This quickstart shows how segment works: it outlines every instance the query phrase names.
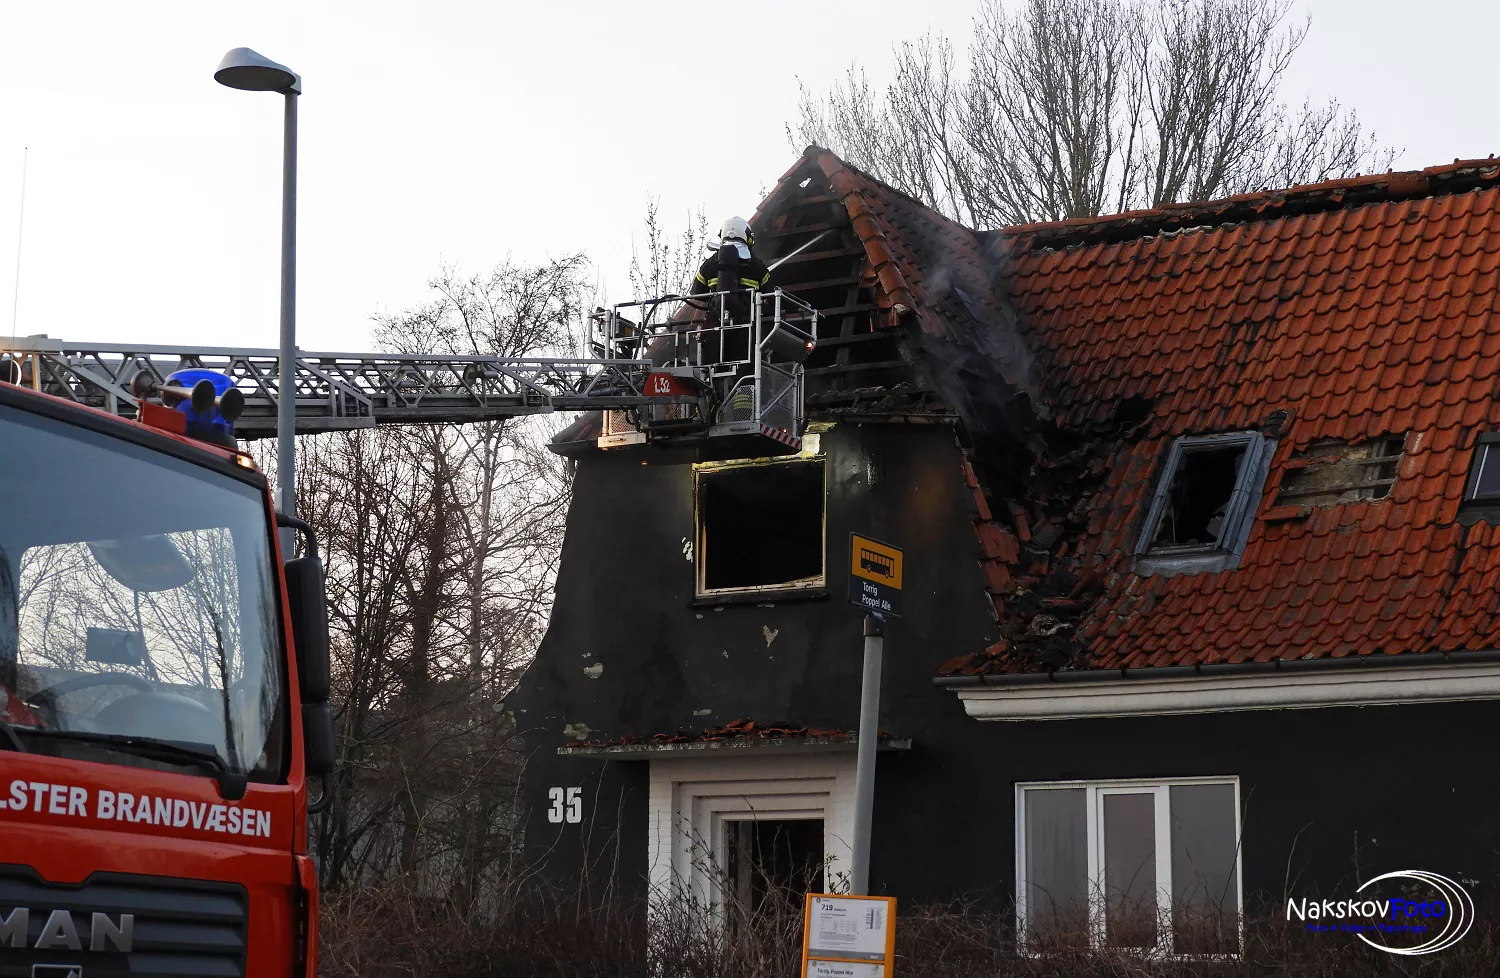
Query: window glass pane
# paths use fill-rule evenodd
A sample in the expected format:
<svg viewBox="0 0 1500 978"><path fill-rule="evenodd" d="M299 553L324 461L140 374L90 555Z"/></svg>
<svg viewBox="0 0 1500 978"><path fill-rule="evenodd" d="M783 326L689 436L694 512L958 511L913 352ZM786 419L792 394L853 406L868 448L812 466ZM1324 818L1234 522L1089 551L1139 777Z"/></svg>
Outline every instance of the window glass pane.
<svg viewBox="0 0 1500 978"><path fill-rule="evenodd" d="M1154 795L1148 792L1103 795L1105 938L1111 946L1150 947L1157 943L1157 915Z"/></svg>
<svg viewBox="0 0 1500 978"><path fill-rule="evenodd" d="M1500 452L1496 451L1500 444L1488 443L1478 446L1475 464L1478 468L1472 499L1480 499L1500 497Z"/></svg>
<svg viewBox="0 0 1500 978"><path fill-rule="evenodd" d="M1087 944L1087 857L1086 792L1084 788L1029 790L1025 792L1025 880L1027 940L1032 947L1078 946Z"/></svg>
<svg viewBox="0 0 1500 978"><path fill-rule="evenodd" d="M1238 951L1238 882L1236 874L1235 789L1232 784L1196 784L1170 786L1170 801L1172 832L1172 875L1174 947L1177 953L1234 953Z"/></svg>
<svg viewBox="0 0 1500 978"><path fill-rule="evenodd" d="M27 737L67 741L69 757L130 766L154 766L137 755L78 740L77 735L111 735L188 744L214 752L228 769L275 780L282 762L285 711L276 585L261 491L228 475L97 432L6 407L0 411L0 441L10 458L28 463L0 466L0 494L7 518L0 525L0 689L36 706L20 720ZM197 776L196 764L171 765Z"/></svg>

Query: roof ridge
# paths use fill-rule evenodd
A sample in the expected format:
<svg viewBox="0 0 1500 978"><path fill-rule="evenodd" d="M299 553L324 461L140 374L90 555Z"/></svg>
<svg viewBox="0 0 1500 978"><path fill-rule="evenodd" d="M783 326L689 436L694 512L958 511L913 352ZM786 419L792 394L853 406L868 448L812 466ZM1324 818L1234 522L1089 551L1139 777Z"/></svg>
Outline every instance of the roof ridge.
<svg viewBox="0 0 1500 978"><path fill-rule="evenodd" d="M1061 247L1073 244L1121 241L1208 224L1217 225L1278 218L1303 213L1343 209L1364 204L1426 198L1477 189L1500 179L1500 160L1492 156L1424 168L1326 180L1275 189L1265 189L1207 201L1177 202L1114 214L1007 226L981 235L997 235L1013 240L1022 246Z"/></svg>
<svg viewBox="0 0 1500 978"><path fill-rule="evenodd" d="M890 228L887 222L869 207L862 190L852 177L869 178L828 150L810 145L803 155L820 169L850 219L851 228L865 250L866 256L889 310L890 325L894 326L907 311L916 307L916 301L890 246Z"/></svg>
<svg viewBox="0 0 1500 978"><path fill-rule="evenodd" d="M841 167L863 179L871 182L893 195L903 198L909 203L926 211L944 223L969 234L977 236L984 233L948 216L930 204L847 161L829 149L812 144L804 150L804 158L818 162L825 156L833 160Z"/></svg>
<svg viewBox="0 0 1500 978"><path fill-rule="evenodd" d="M952 218L926 202L847 161L826 147L810 143L767 198L807 162L818 166L829 180L841 168L924 210L939 221L980 238L997 235L1014 238L1034 236L1034 240L1049 244L1061 239L1091 240L1117 229L1128 229L1127 238L1194 226L1193 222L1207 219L1216 224L1234 223L1244 219L1260 219L1318 209L1335 209L1372 202L1422 198L1470 190L1500 180L1500 160L1495 157L1464 159L1420 169L1358 175L1254 191L1204 201L1170 202L1153 207L1096 216L1032 222L988 230L974 229Z"/></svg>

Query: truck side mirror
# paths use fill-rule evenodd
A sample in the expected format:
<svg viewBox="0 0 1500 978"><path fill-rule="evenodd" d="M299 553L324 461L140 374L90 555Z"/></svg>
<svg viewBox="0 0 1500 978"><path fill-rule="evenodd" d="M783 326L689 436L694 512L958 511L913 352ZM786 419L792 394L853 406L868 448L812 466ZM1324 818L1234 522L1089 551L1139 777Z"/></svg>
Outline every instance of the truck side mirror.
<svg viewBox="0 0 1500 978"><path fill-rule="evenodd" d="M311 777L322 777L333 773L336 765L335 737L332 710L326 703L306 704L302 707L302 722L306 773Z"/></svg>
<svg viewBox="0 0 1500 978"><path fill-rule="evenodd" d="M286 561L285 570L301 695L304 704L326 704L330 694L330 645L323 569L319 557L311 555Z"/></svg>
<svg viewBox="0 0 1500 978"><path fill-rule="evenodd" d="M329 809L333 801L333 782L326 777L333 773L337 764L335 734L332 711L328 703L331 684L330 646L324 574L311 526L304 521L285 514L277 514L277 525L298 530L306 542L307 556L286 560L284 567L302 703L302 728L305 766L308 776L325 778L323 796L309 805L308 814L318 814Z"/></svg>

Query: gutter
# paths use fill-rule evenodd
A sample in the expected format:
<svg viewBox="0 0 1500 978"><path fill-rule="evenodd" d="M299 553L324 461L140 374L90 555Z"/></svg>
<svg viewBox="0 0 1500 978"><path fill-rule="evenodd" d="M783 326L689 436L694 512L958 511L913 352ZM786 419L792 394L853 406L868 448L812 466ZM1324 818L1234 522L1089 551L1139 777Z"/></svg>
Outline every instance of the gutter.
<svg viewBox="0 0 1500 978"><path fill-rule="evenodd" d="M1387 654L1327 658L1135 668L1066 670L1037 673L1012 673L932 677L932 684L942 687L1038 685L1048 683L1089 683L1128 680L1176 679L1194 676L1210 677L1275 672L1293 674L1363 668L1389 668L1428 666L1436 664L1491 663L1500 662L1500 648L1473 651Z"/></svg>

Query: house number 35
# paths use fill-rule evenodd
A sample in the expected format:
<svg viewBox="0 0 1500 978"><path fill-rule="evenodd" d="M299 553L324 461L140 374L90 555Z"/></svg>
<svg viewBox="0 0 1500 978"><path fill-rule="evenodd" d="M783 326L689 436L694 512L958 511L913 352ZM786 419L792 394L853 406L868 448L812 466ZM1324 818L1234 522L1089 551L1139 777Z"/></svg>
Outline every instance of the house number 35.
<svg viewBox="0 0 1500 978"><path fill-rule="evenodd" d="M581 822L582 808L581 787L551 787L548 792L550 804L548 812L548 822L555 824L577 824Z"/></svg>

